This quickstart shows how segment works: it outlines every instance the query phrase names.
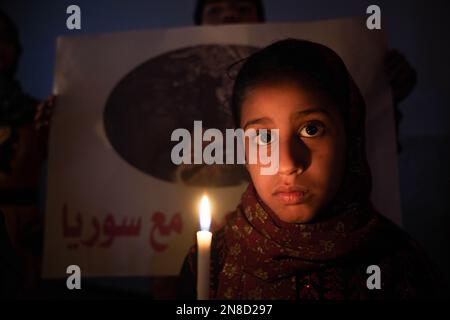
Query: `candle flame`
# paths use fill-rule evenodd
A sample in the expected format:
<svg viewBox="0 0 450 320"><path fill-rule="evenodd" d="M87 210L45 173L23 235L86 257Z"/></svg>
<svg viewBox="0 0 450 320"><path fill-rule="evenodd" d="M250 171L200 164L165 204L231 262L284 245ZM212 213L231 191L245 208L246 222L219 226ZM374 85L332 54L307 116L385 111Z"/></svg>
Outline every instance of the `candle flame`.
<svg viewBox="0 0 450 320"><path fill-rule="evenodd" d="M204 194L203 196L200 203L200 226L202 231L209 231L211 223L211 210L208 197Z"/></svg>

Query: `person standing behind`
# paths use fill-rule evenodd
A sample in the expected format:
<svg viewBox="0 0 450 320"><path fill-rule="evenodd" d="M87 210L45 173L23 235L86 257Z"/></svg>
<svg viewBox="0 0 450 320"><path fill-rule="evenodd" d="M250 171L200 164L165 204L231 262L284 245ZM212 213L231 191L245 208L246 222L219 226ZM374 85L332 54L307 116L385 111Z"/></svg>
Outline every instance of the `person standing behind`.
<svg viewBox="0 0 450 320"><path fill-rule="evenodd" d="M266 22L264 8L262 0L198 0L194 12L194 23L197 25L219 25L237 23L262 23ZM386 52L384 63L390 86L392 91L394 111L394 115L397 138L397 151L401 152L401 145L398 138L400 124L402 117L402 112L399 107L400 102L410 95L416 84L417 80L416 72L409 63L403 54L395 49L391 49Z"/></svg>
<svg viewBox="0 0 450 320"><path fill-rule="evenodd" d="M45 139L35 127L34 120L38 101L24 92L16 78L16 73L22 50L20 43L18 30L15 24L4 12L0 11L0 208L3 232L2 248L7 240L11 245L19 259L19 265L25 272L26 277L24 287L14 289L21 291L31 289L36 286L39 277L42 234L43 225L42 216L38 211L37 197L38 193L38 184L44 152ZM9 260L2 256L2 264ZM6 255L6 251L1 252Z"/></svg>

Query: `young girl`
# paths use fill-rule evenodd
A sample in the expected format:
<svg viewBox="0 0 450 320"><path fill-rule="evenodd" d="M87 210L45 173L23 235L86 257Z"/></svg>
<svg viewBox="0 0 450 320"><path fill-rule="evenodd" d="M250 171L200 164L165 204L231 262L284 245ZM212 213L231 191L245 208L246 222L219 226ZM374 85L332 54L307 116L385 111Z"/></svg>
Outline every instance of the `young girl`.
<svg viewBox="0 0 450 320"><path fill-rule="evenodd" d="M337 54L325 46L307 41L288 39L272 44L247 58L234 83L232 102L236 123L245 130L253 129L257 132L256 143L271 150L272 144L278 143L279 167L276 175L260 175L261 164L246 164L251 180L236 210L227 215L225 225L214 233L212 247L210 297L214 299L368 299L432 297L437 294L435 278L427 260L405 233L377 212L370 202L371 177L365 154L364 135L365 106L361 95L344 64ZM193 245L180 272L179 297L196 299L196 245ZM368 277L379 271L380 281ZM267 129L279 129L277 138Z"/></svg>

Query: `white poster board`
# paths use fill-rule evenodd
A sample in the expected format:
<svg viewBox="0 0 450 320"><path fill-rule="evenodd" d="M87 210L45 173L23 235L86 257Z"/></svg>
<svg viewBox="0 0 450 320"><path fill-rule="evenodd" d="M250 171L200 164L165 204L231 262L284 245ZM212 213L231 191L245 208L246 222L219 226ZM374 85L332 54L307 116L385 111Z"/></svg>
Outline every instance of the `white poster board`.
<svg viewBox="0 0 450 320"><path fill-rule="evenodd" d="M399 224L401 215L397 167L396 145L391 94L383 72L383 58L386 51L386 39L383 31L366 29L365 20L357 18L291 24L287 23L273 24L192 27L95 35L62 37L58 39L54 91L58 96L57 107L54 114L50 139L48 192L45 233L45 245L43 274L45 278L66 277L66 267L74 264L80 266L83 276L161 276L178 274L183 260L198 228L197 205L202 194L206 191L212 200L214 221L220 221L224 214L235 208L246 184L208 188L171 182L141 170L146 164L134 165L124 159L112 144L106 132L105 108L111 101L112 92L125 77L132 79L134 75L132 71L155 57L178 50L203 45L230 45L260 47L285 38L307 39L327 45L341 56L362 92L367 104L367 150L373 177L373 201L380 212ZM126 107L132 109L137 102L128 95ZM129 132L133 132L133 123L121 122ZM121 131L113 126L119 115L107 126L115 132ZM126 140L120 142L125 149L134 144ZM217 70L225 72L226 64L219 65ZM220 58L207 56L211 63ZM184 85L176 81L171 84L175 87ZM183 50L178 57L183 59ZM222 95L218 89L214 94Z"/></svg>

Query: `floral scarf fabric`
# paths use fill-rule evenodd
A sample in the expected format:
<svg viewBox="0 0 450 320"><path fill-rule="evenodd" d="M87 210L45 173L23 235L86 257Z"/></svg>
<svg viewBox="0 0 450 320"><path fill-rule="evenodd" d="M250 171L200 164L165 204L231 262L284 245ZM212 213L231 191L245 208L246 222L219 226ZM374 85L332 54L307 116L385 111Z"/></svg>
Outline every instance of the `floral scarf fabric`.
<svg viewBox="0 0 450 320"><path fill-rule="evenodd" d="M228 252L219 278L216 298L238 299L251 297L251 293L264 292L264 296L268 298L293 298L296 294L296 288L293 277L300 272L306 272L323 267L357 253L371 245L381 233L383 226L379 216L369 207L359 207L355 204L349 205L345 212L325 221L311 224L291 224L283 222L264 204L258 196L252 184L250 184L237 210L228 216L224 231L226 247ZM382 243L378 242L379 247L383 247Z"/></svg>

